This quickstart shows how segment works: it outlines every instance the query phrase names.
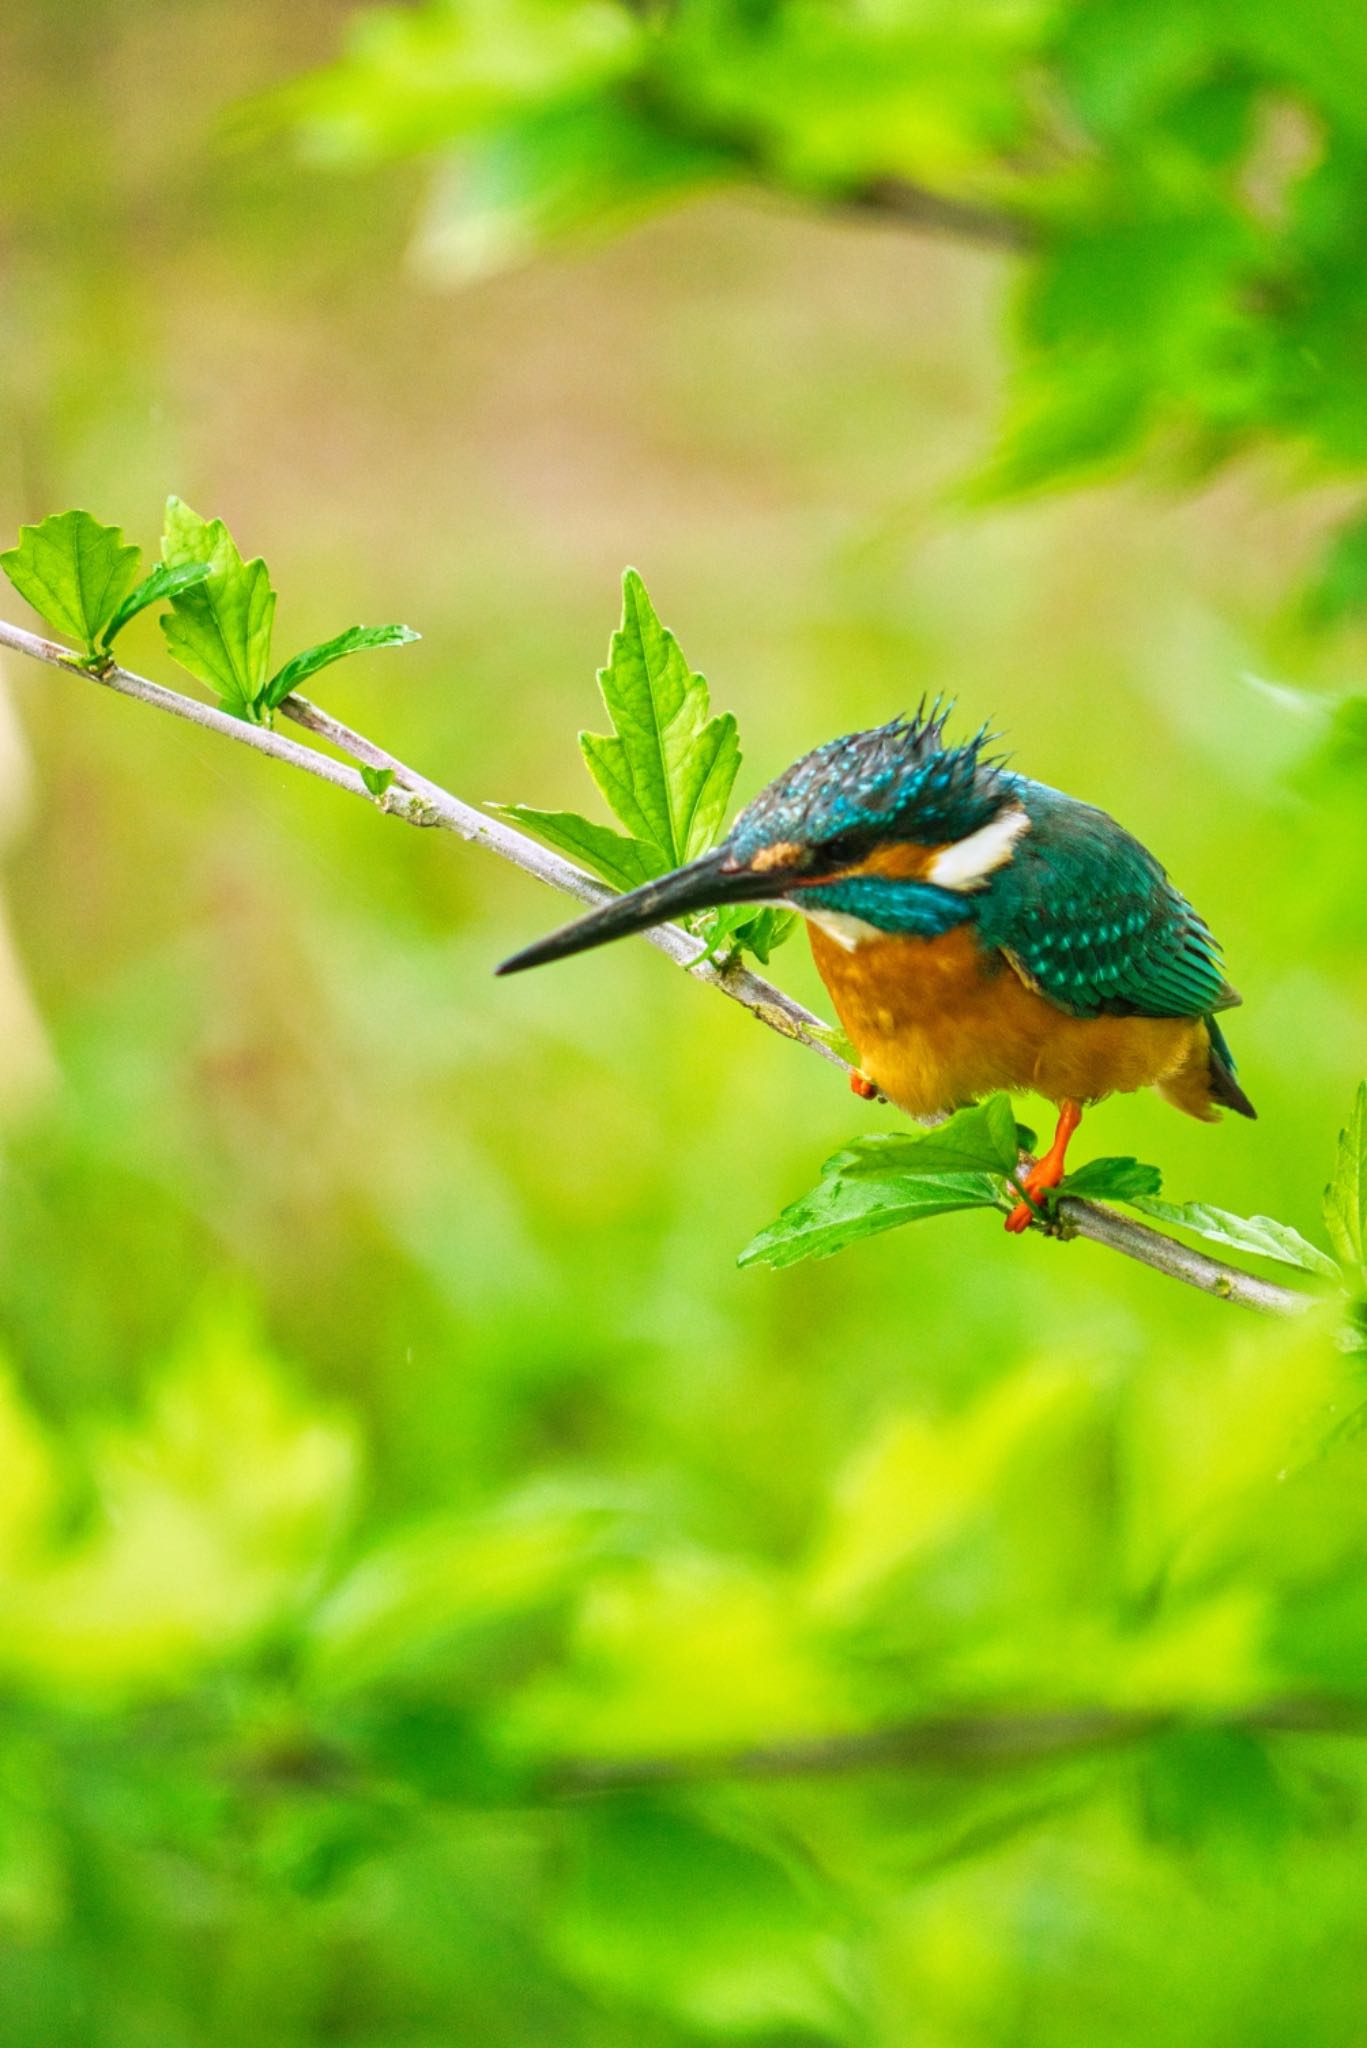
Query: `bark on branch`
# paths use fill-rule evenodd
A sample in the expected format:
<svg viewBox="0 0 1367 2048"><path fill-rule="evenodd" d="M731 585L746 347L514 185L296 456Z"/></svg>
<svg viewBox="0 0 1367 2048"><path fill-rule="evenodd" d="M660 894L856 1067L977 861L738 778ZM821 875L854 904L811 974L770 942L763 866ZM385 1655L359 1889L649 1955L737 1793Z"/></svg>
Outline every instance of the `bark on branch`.
<svg viewBox="0 0 1367 2048"><path fill-rule="evenodd" d="M63 645L0 620L0 645L198 726L322 780L413 825L443 828L485 849L587 906L610 900L612 891L570 862L504 822L480 812L300 696L287 697L281 714L347 758L343 762L276 731L246 723L219 709L112 664L95 672ZM1291 1317L1314 1305L1315 1296L1242 1271L1099 1204L1071 1199L1058 1205L1068 1230L1203 1292L1263 1313ZM764 978L738 963L722 964L705 958L699 940L678 926L668 925L643 933L644 939L691 975L744 1007L770 1028L848 1072L848 1065L832 1047L832 1027ZM391 773L393 780L381 795L374 795L348 761Z"/></svg>

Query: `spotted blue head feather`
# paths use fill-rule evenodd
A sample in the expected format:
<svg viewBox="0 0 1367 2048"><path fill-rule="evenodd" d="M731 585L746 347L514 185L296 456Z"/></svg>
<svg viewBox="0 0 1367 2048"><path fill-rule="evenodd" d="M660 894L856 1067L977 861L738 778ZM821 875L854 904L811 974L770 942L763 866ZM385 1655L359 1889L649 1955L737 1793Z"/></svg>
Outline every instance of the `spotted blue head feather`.
<svg viewBox="0 0 1367 2048"><path fill-rule="evenodd" d="M807 849L813 864L848 863L888 839L933 847L958 842L987 824L1011 798L1000 760L984 753L992 737L985 726L966 742L946 748L943 731L953 706L938 699L912 716L828 742L803 757L758 796L737 819L725 843L735 859L748 864L773 847L787 844Z"/></svg>

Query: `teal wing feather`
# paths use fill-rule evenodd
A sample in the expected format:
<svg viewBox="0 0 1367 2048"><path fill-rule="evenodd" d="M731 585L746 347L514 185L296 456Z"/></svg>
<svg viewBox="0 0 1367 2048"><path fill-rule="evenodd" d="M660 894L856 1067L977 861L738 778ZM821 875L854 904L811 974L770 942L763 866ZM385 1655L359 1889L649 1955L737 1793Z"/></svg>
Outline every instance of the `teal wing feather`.
<svg viewBox="0 0 1367 2048"><path fill-rule="evenodd" d="M1241 1000L1224 976L1218 945L1203 920L1172 884L1155 857L1105 813L1019 778L1016 791L1032 822L1010 862L993 876L978 900L977 921L982 942L1005 953L1020 974L1060 1009L1073 1016L1116 1015L1198 1017L1236 1005Z"/></svg>

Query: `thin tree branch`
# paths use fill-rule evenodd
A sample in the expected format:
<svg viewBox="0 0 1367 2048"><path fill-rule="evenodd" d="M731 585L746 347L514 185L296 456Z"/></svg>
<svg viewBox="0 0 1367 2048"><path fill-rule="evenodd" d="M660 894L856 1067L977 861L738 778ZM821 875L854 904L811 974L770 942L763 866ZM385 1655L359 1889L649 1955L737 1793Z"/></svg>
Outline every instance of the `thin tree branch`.
<svg viewBox="0 0 1367 2048"><path fill-rule="evenodd" d="M296 694L287 698L281 708L286 716L362 764L393 773L396 787L417 797L432 815L412 821L442 825L469 842L482 845L531 875L593 907L610 900L614 892L567 860L512 827L459 800L364 737ZM833 1028L782 991L738 962L721 965L707 958L698 938L675 925L664 925L643 934L656 948L700 981L719 989L781 1035L797 1040L848 1073L848 1063L832 1048ZM381 806L408 815L402 798L394 805L381 798Z"/></svg>
<svg viewBox="0 0 1367 2048"><path fill-rule="evenodd" d="M940 1716L893 1726L726 1751L624 1758L573 1758L548 1768L543 1781L549 1793L563 1795L613 1793L705 1783L834 1776L913 1768L963 1771L1015 1767L1141 1742L1172 1731L1196 1728L1238 1730L1254 1734L1367 1736L1367 1706L1352 1702L1292 1699L1269 1702L1241 1713L1203 1717L1181 1712L1083 1708L1013 1714Z"/></svg>
<svg viewBox="0 0 1367 2048"><path fill-rule="evenodd" d="M991 248L1023 253L1039 247L1040 233L1031 221L1005 210L940 194L906 179L883 176L840 196L836 203L843 208L873 220L881 220L891 225L914 228Z"/></svg>
<svg viewBox="0 0 1367 2048"><path fill-rule="evenodd" d="M67 647L0 620L0 644L214 732L338 787L415 826L439 826L491 851L545 883L592 907L610 900L613 891L563 858L511 827L465 803L302 698L291 695L280 708L287 717L366 766L391 772L395 783L378 797L368 790L358 772L275 731L253 725L113 664L99 671L86 667ZM723 966L702 957L701 941L671 924L643 934L652 945L699 980L716 987L782 1035L799 1041L845 1071L848 1065L832 1047L833 1029L795 1000L737 963Z"/></svg>
<svg viewBox="0 0 1367 2048"><path fill-rule="evenodd" d="M1292 1315L1309 1310L1319 1298L1230 1266L1101 1204L1067 1197L1058 1203L1058 1212L1066 1227L1087 1240L1117 1251L1200 1290L1258 1312L1277 1315Z"/></svg>
<svg viewBox="0 0 1367 2048"><path fill-rule="evenodd" d="M749 180L782 202L809 211L814 200L840 211L901 227L952 237L965 242L1014 253L1039 247L1044 235L1036 222L1008 207L942 193L915 180L892 174L868 177L861 182L822 191L796 190L781 166L774 161L762 133L732 120L705 117L698 107L682 105L666 72L645 72L621 88L635 112L690 150L713 153L718 166ZM627 0L638 11L649 11L649 0Z"/></svg>
<svg viewBox="0 0 1367 2048"><path fill-rule="evenodd" d="M441 827L498 855L537 879L588 905L610 901L613 892L565 859L504 822L478 811L301 697L289 696L280 708L286 717L364 767L391 773L393 781L379 796L368 789L357 771L272 729L254 726L112 663L97 671L85 665L67 647L1 620L0 645L188 721L338 787L413 825ZM1094 1203L1069 1198L1058 1206L1067 1229L1210 1295L1264 1313L1288 1316L1307 1311L1317 1297L1244 1272L1192 1249L1145 1224ZM698 980L716 988L782 1036L793 1039L848 1073L850 1065L833 1049L834 1029L790 996L739 963L719 964L701 954L699 940L676 925L665 925L642 933L645 940Z"/></svg>

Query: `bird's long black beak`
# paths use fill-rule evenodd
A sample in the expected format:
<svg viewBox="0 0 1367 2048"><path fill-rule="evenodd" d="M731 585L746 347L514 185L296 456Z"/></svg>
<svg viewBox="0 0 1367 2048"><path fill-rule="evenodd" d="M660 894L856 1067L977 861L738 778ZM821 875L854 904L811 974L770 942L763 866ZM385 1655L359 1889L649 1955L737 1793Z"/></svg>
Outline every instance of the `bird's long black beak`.
<svg viewBox="0 0 1367 2048"><path fill-rule="evenodd" d="M504 961L495 971L502 976L568 957L620 937L634 934L691 912L737 902L773 900L782 892L782 881L773 874L760 873L732 864L723 849L715 849L684 867L621 896Z"/></svg>

